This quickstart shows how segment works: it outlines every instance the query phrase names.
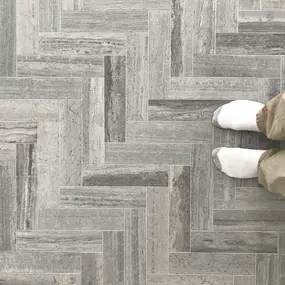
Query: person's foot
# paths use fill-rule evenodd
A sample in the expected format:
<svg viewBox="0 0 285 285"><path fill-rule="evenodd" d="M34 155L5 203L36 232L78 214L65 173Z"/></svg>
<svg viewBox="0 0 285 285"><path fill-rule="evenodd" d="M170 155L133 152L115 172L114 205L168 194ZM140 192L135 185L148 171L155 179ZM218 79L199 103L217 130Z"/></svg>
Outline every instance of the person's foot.
<svg viewBox="0 0 285 285"><path fill-rule="evenodd" d="M261 156L266 150L256 150L237 148L231 148L221 147L213 150L212 155L213 161L217 168L229 176L235 178L239 178L241 179L257 177L258 175L258 163Z"/></svg>
<svg viewBox="0 0 285 285"><path fill-rule="evenodd" d="M212 121L214 125L223 128L237 130L237 131L242 130L255 131L260 132L256 122L256 116L259 111L264 107L264 104L257 102L245 100L236 100L238 101L233 101L224 105L220 107L214 112Z"/></svg>

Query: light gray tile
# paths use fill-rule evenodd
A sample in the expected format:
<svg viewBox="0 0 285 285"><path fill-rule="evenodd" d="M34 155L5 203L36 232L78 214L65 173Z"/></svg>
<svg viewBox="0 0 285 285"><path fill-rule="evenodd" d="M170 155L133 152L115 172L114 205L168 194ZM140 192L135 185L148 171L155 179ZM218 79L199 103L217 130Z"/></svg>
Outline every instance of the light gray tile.
<svg viewBox="0 0 285 285"><path fill-rule="evenodd" d="M169 230L169 192L168 188L149 188L147 194L147 273L168 273L168 264Z"/></svg>
<svg viewBox="0 0 285 285"><path fill-rule="evenodd" d="M73 208L75 207L82 208L145 208L146 204L146 187L112 187L108 186L84 187L76 187L61 187L60 195L61 201L60 208Z"/></svg>
<svg viewBox="0 0 285 285"><path fill-rule="evenodd" d="M103 254L99 253L83 253L81 257L82 261L81 262L81 285L103 285Z"/></svg>
<svg viewBox="0 0 285 285"><path fill-rule="evenodd" d="M160 99L165 98L165 93L169 90L170 80L170 64L171 60L170 39L170 13L163 11L150 11L149 14L149 99Z"/></svg>
<svg viewBox="0 0 285 285"><path fill-rule="evenodd" d="M278 285L278 264L279 260L278 255L268 254L258 254L256 257L256 284L259 285L269 284L272 285Z"/></svg>
<svg viewBox="0 0 285 285"><path fill-rule="evenodd" d="M171 166L169 176L170 186L170 200L169 219L170 217L169 226L169 250L172 252L190 252L190 210L191 212L190 205L190 166Z"/></svg>
<svg viewBox="0 0 285 285"><path fill-rule="evenodd" d="M261 9L264 10L284 10L285 8L285 1L283 0L277 0L279 1L271 0L261 0Z"/></svg>
<svg viewBox="0 0 285 285"><path fill-rule="evenodd" d="M238 9L237 4L238 4L236 0L217 0L216 5L216 32L219 33L233 33L237 32L238 25L237 20L237 11Z"/></svg>
<svg viewBox="0 0 285 285"><path fill-rule="evenodd" d="M124 251L124 231L104 231L103 236L103 249L104 253L103 260L103 285L122 285L126 283L124 283L125 277L124 272L125 268L124 261L125 256Z"/></svg>
<svg viewBox="0 0 285 285"><path fill-rule="evenodd" d="M256 285L255 280L255 276L235 276L234 279L234 285Z"/></svg>
<svg viewBox="0 0 285 285"><path fill-rule="evenodd" d="M255 255L251 254L230 254L208 253L171 253L169 258L170 262L170 273L179 274L200 274L235 275L253 275L255 272Z"/></svg>
<svg viewBox="0 0 285 285"><path fill-rule="evenodd" d="M79 209L51 209L41 210L40 212L39 229L44 230L123 230L124 226L124 214L123 210L117 209Z"/></svg>
<svg viewBox="0 0 285 285"><path fill-rule="evenodd" d="M238 0L239 2L239 10L259 10L261 9L260 4L261 6L261 0Z"/></svg>
<svg viewBox="0 0 285 285"><path fill-rule="evenodd" d="M280 269L279 273L280 277L279 276L280 280L280 284L284 284L285 280L285 255L282 255L282 257L280 257Z"/></svg>
<svg viewBox="0 0 285 285"><path fill-rule="evenodd" d="M54 251L77 252L102 252L103 248L102 231L72 231L66 230L64 231L44 230L42 231L17 231L16 236L16 245L18 251Z"/></svg>
<svg viewBox="0 0 285 285"><path fill-rule="evenodd" d="M59 0L39 0L39 31L42 32L60 32L61 28L61 1Z"/></svg>
<svg viewBox="0 0 285 285"><path fill-rule="evenodd" d="M279 244L280 248L279 252L282 256L282 254L285 255L285 232L278 234L280 235L279 240L280 243Z"/></svg>
<svg viewBox="0 0 285 285"><path fill-rule="evenodd" d="M258 101L264 103L265 103L277 95L280 94L281 90L281 82L279 78L259 78L258 81L258 97L259 97Z"/></svg>

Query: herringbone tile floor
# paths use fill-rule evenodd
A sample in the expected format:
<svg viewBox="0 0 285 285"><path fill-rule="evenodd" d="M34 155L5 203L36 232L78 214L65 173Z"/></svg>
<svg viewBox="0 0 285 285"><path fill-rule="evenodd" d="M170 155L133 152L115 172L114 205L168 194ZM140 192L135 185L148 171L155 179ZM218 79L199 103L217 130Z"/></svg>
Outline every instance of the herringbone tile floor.
<svg viewBox="0 0 285 285"><path fill-rule="evenodd" d="M246 132L236 132L214 128L211 123L212 111L229 100L248 99L265 102L285 89L285 0L33 0L0 0L0 277L0 285L276 285L285 285L285 198L268 192L259 186L256 179L236 180L219 173L211 163L211 150L218 146L237 146L262 149L280 146L280 142L270 142L263 135Z"/></svg>

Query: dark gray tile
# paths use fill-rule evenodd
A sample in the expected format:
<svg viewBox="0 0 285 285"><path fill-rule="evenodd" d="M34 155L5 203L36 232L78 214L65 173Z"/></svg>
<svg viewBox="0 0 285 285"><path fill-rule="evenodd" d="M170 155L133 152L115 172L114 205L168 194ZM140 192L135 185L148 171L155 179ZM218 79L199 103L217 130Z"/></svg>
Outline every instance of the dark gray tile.
<svg viewBox="0 0 285 285"><path fill-rule="evenodd" d="M39 32L60 32L61 28L61 1L59 0L39 0Z"/></svg>
<svg viewBox="0 0 285 285"><path fill-rule="evenodd" d="M255 276L234 276L234 285L256 285L255 278L256 280Z"/></svg>
<svg viewBox="0 0 285 285"><path fill-rule="evenodd" d="M261 0L238 0L239 2L239 10L260 10Z"/></svg>
<svg viewBox="0 0 285 285"><path fill-rule="evenodd" d="M121 165L99 165L93 166L87 170L83 174L83 185L86 186L162 186L160 187L168 186L168 167L160 165L129 165L123 164Z"/></svg>
<svg viewBox="0 0 285 285"><path fill-rule="evenodd" d="M237 14L238 7L237 6L238 4L236 0L217 0L216 5L216 32L219 33L234 33L238 31Z"/></svg>
<svg viewBox="0 0 285 285"><path fill-rule="evenodd" d="M259 78L258 81L258 101L264 103L265 103L277 95L281 93L281 82L280 78Z"/></svg>
<svg viewBox="0 0 285 285"><path fill-rule="evenodd" d="M191 232L191 252L213 252L236 253L277 253L278 235L277 233L253 232L208 232Z"/></svg>
<svg viewBox="0 0 285 285"><path fill-rule="evenodd" d="M126 60L125 56L106 56L104 60L105 74L105 91L104 95L105 105L105 142L124 142L125 140L126 116L125 118L126 100Z"/></svg>
<svg viewBox="0 0 285 285"><path fill-rule="evenodd" d="M195 55L193 59L193 76L226 77L253 77L270 78L275 77L275 78L280 76L280 57L276 56L259 56L255 55L251 56L246 56L244 52L242 52L242 55L228 55L225 53L231 53L230 49L229 52L222 51L220 55ZM222 36L226 37L226 35L220 34L222 38Z"/></svg>
<svg viewBox="0 0 285 285"><path fill-rule="evenodd" d="M103 285L121 285L125 284L124 282L125 278L124 273L125 268L124 263L125 254L124 253L124 231L104 231L103 236L103 249L104 253L103 260Z"/></svg>
<svg viewBox="0 0 285 285"><path fill-rule="evenodd" d="M103 254L101 253L83 253L81 256L81 285L103 285Z"/></svg>
<svg viewBox="0 0 285 285"><path fill-rule="evenodd" d="M190 166L171 166L170 169L169 179L170 183L170 200L169 219L170 217L169 226L169 250L172 252L190 252L190 211Z"/></svg>
<svg viewBox="0 0 285 285"><path fill-rule="evenodd" d="M171 253L169 258L170 262L170 273L179 274L197 274L204 273L202 274L221 275L253 275L255 272L255 255L251 254L231 254L209 253Z"/></svg>
<svg viewBox="0 0 285 285"><path fill-rule="evenodd" d="M256 257L256 285L270 284L271 285L278 285L278 264L279 260L278 255L270 254L257 254Z"/></svg>

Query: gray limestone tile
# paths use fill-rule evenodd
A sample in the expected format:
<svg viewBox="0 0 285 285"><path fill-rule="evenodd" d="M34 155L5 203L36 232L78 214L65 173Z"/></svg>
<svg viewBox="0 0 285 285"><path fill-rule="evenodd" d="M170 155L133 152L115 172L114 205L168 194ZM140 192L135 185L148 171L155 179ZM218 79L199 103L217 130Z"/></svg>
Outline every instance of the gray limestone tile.
<svg viewBox="0 0 285 285"><path fill-rule="evenodd" d="M233 209L235 200L235 189L236 183L235 179L228 176L217 169L213 162L212 165L212 170L213 192L213 205L214 209ZM213 133L214 139L213 149L219 147L233 147L235 144L236 131L232 130L227 130L214 127ZM227 103L229 102L224 102Z"/></svg>
<svg viewBox="0 0 285 285"><path fill-rule="evenodd" d="M234 285L233 282L233 277L231 276L226 276L204 275L163 275L159 274L161 275L148 275L147 279L148 285L163 285L167 284L172 285L207 285Z"/></svg>
<svg viewBox="0 0 285 285"><path fill-rule="evenodd" d="M81 282L80 273L60 274L50 274L42 273L44 274L36 273L2 273L1 271L0 276L1 284L18 285L56 285L62 285L60 284L69 285L81 285L80 280Z"/></svg>
<svg viewBox="0 0 285 285"><path fill-rule="evenodd" d="M213 218L213 194L212 187L213 189L211 174L211 145L204 145L194 145L192 155L192 162L190 170L190 179L191 207L191 230L201 230L207 231L212 230Z"/></svg>
<svg viewBox="0 0 285 285"><path fill-rule="evenodd" d="M42 230L94 230L98 231L103 230L123 230L124 226L124 211L121 209L85 209L78 208L74 209L44 209L40 211L39 224L39 229Z"/></svg>
<svg viewBox="0 0 285 285"><path fill-rule="evenodd" d="M191 213L190 204L190 166L170 166L169 177L169 189L170 193L169 210L169 252L190 252L190 211Z"/></svg>
<svg viewBox="0 0 285 285"><path fill-rule="evenodd" d="M16 27L17 31L17 55L33 55L37 53L39 48L39 1L34 0L30 1L20 0L16 0L16 9L17 23ZM17 68L18 70L18 65Z"/></svg>
<svg viewBox="0 0 285 285"><path fill-rule="evenodd" d="M237 0L239 1L239 5L238 9L241 11L246 10L259 10L261 9L260 4L261 6L261 0Z"/></svg>
<svg viewBox="0 0 285 285"><path fill-rule="evenodd" d="M60 32L61 30L62 17L61 14L61 0L39 0L39 32Z"/></svg>
<svg viewBox="0 0 285 285"><path fill-rule="evenodd" d="M74 61L74 56L81 56L89 60L95 56L99 56L124 53L126 50L126 35L122 33L96 32L84 32L62 33L40 33L40 44L39 49L41 56L55 56L60 58L64 58L66 56L70 56Z"/></svg>
<svg viewBox="0 0 285 285"><path fill-rule="evenodd" d="M169 257L170 265L170 273L179 274L191 274L232 275L253 275L255 272L255 254L236 254L206 253L171 253Z"/></svg>
<svg viewBox="0 0 285 285"><path fill-rule="evenodd" d="M277 233L263 232L191 232L191 252L206 252L239 253L277 253L278 235Z"/></svg>
<svg viewBox="0 0 285 285"><path fill-rule="evenodd" d="M60 208L76 208L74 207L82 208L145 208L146 204L146 195L147 187L136 187L127 186L122 187L106 186L99 186L93 187L79 186L75 187L74 186L70 187L61 187L60 194Z"/></svg>
<svg viewBox="0 0 285 285"><path fill-rule="evenodd" d="M0 35L0 44L1 48L0 53L0 77L6 77L15 76L16 72L16 24L16 1L14 0L9 1L5 0L0 0L0 12L1 10L0 19L1 24Z"/></svg>
<svg viewBox="0 0 285 285"><path fill-rule="evenodd" d="M279 78L280 74L280 66L281 64L280 57L276 56L261 56L256 54L254 48L254 55L251 56L245 55L243 51L242 55L230 55L224 54L227 52L222 52L222 54L216 55L195 55L193 59L193 76L199 77L203 76L208 77L245 77L274 78ZM245 82L250 79L244 78L239 79L241 80L245 80ZM232 34L233 36L239 34Z"/></svg>
<svg viewBox="0 0 285 285"><path fill-rule="evenodd" d="M124 231L103 231L103 249L104 253L103 260L103 285L123 285L125 280L125 276L124 272L125 268L124 261L125 263L125 248Z"/></svg>
<svg viewBox="0 0 285 285"><path fill-rule="evenodd" d="M193 32L193 53L204 54L213 54L215 49L215 1L209 0L199 1L201 0L194 0L193 3L194 7Z"/></svg>
<svg viewBox="0 0 285 285"><path fill-rule="evenodd" d="M281 80L280 86L281 90L279 91L284 92L285 90L285 56L282 56L281 59L281 76L280 74Z"/></svg>
<svg viewBox="0 0 285 285"><path fill-rule="evenodd" d="M142 142L147 143L212 143L212 124L209 122L203 122L171 121L152 121L144 122L132 121L128 121L127 124L127 132L126 141L132 143Z"/></svg>
<svg viewBox="0 0 285 285"><path fill-rule="evenodd" d="M37 166L37 180L38 184L37 195L37 204L39 208L45 207L52 208L58 205L59 201L59 185L60 187L59 178L59 130L58 123L45 123L39 122L37 132L37 146L36 150Z"/></svg>
<svg viewBox="0 0 285 285"><path fill-rule="evenodd" d="M81 256L81 285L103 285L103 254L101 253L83 253Z"/></svg>
<svg viewBox="0 0 285 285"><path fill-rule="evenodd" d="M61 231L48 230L36 231L19 231L19 229L16 233L16 245L17 251L27 251L31 252L46 251L81 252L102 252L103 248L102 231L71 231L67 230Z"/></svg>
<svg viewBox="0 0 285 285"><path fill-rule="evenodd" d="M31 78L23 77L25 78L0 78L0 98L3 99L44 99L81 99L82 95L82 86L83 78L39 78L35 77ZM34 102L28 100L25 102ZM43 104L46 101L42 101Z"/></svg>
<svg viewBox="0 0 285 285"><path fill-rule="evenodd" d="M127 80L126 87L126 97L127 101L126 120L136 120L141 121L147 120L148 97L149 95L149 79L148 66L149 62L148 57L148 36L144 33L137 34L133 33L128 34L127 41L127 51L126 76Z"/></svg>
<svg viewBox="0 0 285 285"><path fill-rule="evenodd" d="M283 33L285 26L285 18L284 11L239 11L238 18L238 32L241 33L246 32L246 33L250 32L255 33Z"/></svg>
<svg viewBox="0 0 285 285"><path fill-rule="evenodd" d="M192 76L192 50L193 28L193 18L194 8L193 1L187 0L186 1L178 0L180 1L172 0L172 10L171 33L171 77L183 77Z"/></svg>
<svg viewBox="0 0 285 285"><path fill-rule="evenodd" d="M106 56L104 59L104 66L105 70L104 81L104 87L105 121L105 142L125 142L126 122L126 60L126 56Z"/></svg>
<svg viewBox="0 0 285 285"><path fill-rule="evenodd" d="M285 222L284 211L272 210L214 210L214 231L281 231L285 230Z"/></svg>
<svg viewBox="0 0 285 285"><path fill-rule="evenodd" d="M97 163L105 163L105 116L104 112L105 108L104 95L104 78L92 78L87 80L84 84L83 93L82 111L83 125L83 156L84 164L89 165Z"/></svg>
<svg viewBox="0 0 285 285"><path fill-rule="evenodd" d="M171 51L170 44L171 40L170 35L170 13L165 11L153 11L155 10L149 12L149 20L148 18L149 26L149 91L149 99L161 99L165 98L165 93L169 90L171 71Z"/></svg>
<svg viewBox="0 0 285 285"><path fill-rule="evenodd" d="M272 34L268 33L216 33L216 54L245 55L284 55L285 53L284 42L285 44L285 34L277 33Z"/></svg>
<svg viewBox="0 0 285 285"><path fill-rule="evenodd" d="M131 32L146 32L148 29L148 15L147 10L137 9L115 9L101 10L97 9L93 11L83 11L77 12L71 11L62 11L62 31L67 33L72 32L84 32L89 31L96 30L96 32L120 32L124 33Z"/></svg>
<svg viewBox="0 0 285 285"><path fill-rule="evenodd" d="M69 11L74 11L81 10L83 5L83 1L81 0L62 0L62 10L64 11L68 10L67 11L71 10ZM85 0L84 1L85 3Z"/></svg>
<svg viewBox="0 0 285 285"><path fill-rule="evenodd" d="M83 176L83 185L86 186L154 186L152 187L158 186L163 187L168 186L168 166L158 165L137 165L123 164L121 165L95 165L91 167L84 171Z"/></svg>
<svg viewBox="0 0 285 285"><path fill-rule="evenodd" d="M69 100L65 100L59 101L60 108L59 109L59 159L60 181L61 185L68 186L74 186L81 185L82 175L82 147L83 143L82 128L82 104L81 100L71 99Z"/></svg>
<svg viewBox="0 0 285 285"><path fill-rule="evenodd" d="M24 122L18 121L20 122L0 122L0 142L3 143L35 143L37 138L37 123L35 122Z"/></svg>
<svg viewBox="0 0 285 285"><path fill-rule="evenodd" d="M277 95L280 94L281 90L281 82L280 78L258 78L258 101L264 103L265 103Z"/></svg>
<svg viewBox="0 0 285 285"><path fill-rule="evenodd" d="M31 122L35 122L40 121L47 122L58 121L58 111L59 107L58 104L58 100L43 100L39 99L35 100L27 99L3 99L0 100L1 110L0 117L0 121L12 121Z"/></svg>
<svg viewBox="0 0 285 285"><path fill-rule="evenodd" d="M284 10L285 8L285 1L283 0L261 0L261 10Z"/></svg>
<svg viewBox="0 0 285 285"><path fill-rule="evenodd" d="M285 283L285 255L282 255L280 258L280 267L279 274L280 276L279 275L280 284L279 282L280 285Z"/></svg>
<svg viewBox="0 0 285 285"><path fill-rule="evenodd" d="M234 276L234 285L256 285L255 279L256 280L255 276Z"/></svg>
<svg viewBox="0 0 285 285"><path fill-rule="evenodd" d="M257 100L258 96L258 82L256 78L228 77L191 77L187 78L171 78L171 88L170 92L166 95L166 99L173 100L231 100L247 99L248 100Z"/></svg>
<svg viewBox="0 0 285 285"><path fill-rule="evenodd" d="M148 120L151 121L212 121L213 112L222 105L226 103L225 101L221 100L149 100L148 115Z"/></svg>
<svg viewBox="0 0 285 285"><path fill-rule="evenodd" d="M279 250L279 254L284 255L285 255L285 232L281 232L280 234L279 232L279 247L280 245Z"/></svg>
<svg viewBox="0 0 285 285"><path fill-rule="evenodd" d="M35 229L36 225L37 208L36 204L37 200L37 176L36 153L36 144L17 144L16 165L17 189L17 230L30 230Z"/></svg>
<svg viewBox="0 0 285 285"><path fill-rule="evenodd" d="M146 285L146 217L144 209L126 209L125 212L125 284Z"/></svg>
<svg viewBox="0 0 285 285"><path fill-rule="evenodd" d="M17 226L17 200L16 177L16 149L15 145L7 144L0 144L0 234L0 251L8 251L15 250L15 233Z"/></svg>
<svg viewBox="0 0 285 285"><path fill-rule="evenodd" d="M80 273L80 255L74 253L52 252L5 252L0 254L0 272L3 273L66 273Z"/></svg>
<svg viewBox="0 0 285 285"><path fill-rule="evenodd" d="M235 205L235 209L242 210L272 210L272 209L281 211L285 209L285 197L278 194L272 193L262 187L244 187L242 188L236 188Z"/></svg>
<svg viewBox="0 0 285 285"><path fill-rule="evenodd" d="M238 8L237 5L238 5L237 0L217 0L216 5L216 32L219 33L233 33L238 32L237 13Z"/></svg>
<svg viewBox="0 0 285 285"><path fill-rule="evenodd" d="M106 144L106 164L159 164L184 165L189 165L191 156L192 146L188 144L184 143L179 144L171 143L160 144L146 143L136 143L130 143L110 144Z"/></svg>
<svg viewBox="0 0 285 285"><path fill-rule="evenodd" d="M277 285L279 284L278 279L278 266L279 260L278 255L270 254L257 254L256 257L256 285L265 285L263 284Z"/></svg>
<svg viewBox="0 0 285 285"><path fill-rule="evenodd" d="M169 267L169 211L169 188L149 188L147 194L147 273L168 273Z"/></svg>

